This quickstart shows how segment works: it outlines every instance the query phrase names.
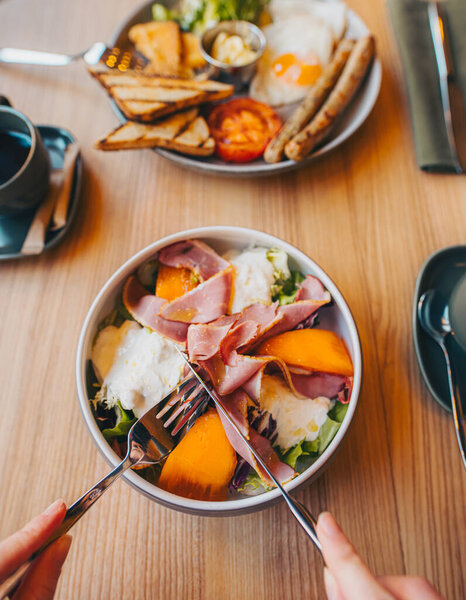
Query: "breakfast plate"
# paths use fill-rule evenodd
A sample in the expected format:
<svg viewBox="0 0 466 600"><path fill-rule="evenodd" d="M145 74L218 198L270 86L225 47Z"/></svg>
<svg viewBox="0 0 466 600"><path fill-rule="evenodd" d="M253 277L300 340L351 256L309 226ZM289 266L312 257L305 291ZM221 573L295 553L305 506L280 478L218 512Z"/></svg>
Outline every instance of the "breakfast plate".
<svg viewBox="0 0 466 600"><path fill-rule="evenodd" d="M327 141L308 157L300 162L289 160L271 164L265 162L262 158L250 163L239 164L227 163L215 156L207 157L189 157L170 150L158 148L154 150L163 157L182 166L201 172L222 175L249 177L263 176L286 172L299 168L328 153L346 141L366 120L375 104L380 90L382 70L380 61L376 55L371 66L354 98L343 114ZM121 23L110 40L110 44L124 50L132 47L128 34L131 27L139 23L144 23L152 20L152 10L153 1L146 3L137 9ZM369 34L368 28L359 16L354 11L347 9L347 26L345 37L357 39ZM297 105L293 105L276 110L282 119L286 119ZM126 118L112 100L113 109L122 123L126 122ZM173 0L165 0L161 3L170 9L176 6L177 2Z"/></svg>

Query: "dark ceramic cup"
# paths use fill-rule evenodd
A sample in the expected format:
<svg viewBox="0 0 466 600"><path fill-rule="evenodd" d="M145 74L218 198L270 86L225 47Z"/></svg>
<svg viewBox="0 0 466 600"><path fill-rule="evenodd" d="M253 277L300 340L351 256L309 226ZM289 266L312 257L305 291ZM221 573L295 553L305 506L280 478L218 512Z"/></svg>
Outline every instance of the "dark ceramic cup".
<svg viewBox="0 0 466 600"><path fill-rule="evenodd" d="M8 100L0 95L0 215L15 215L32 208L43 200L48 190L50 174L50 162L48 153L36 128L26 116L10 106Z"/></svg>

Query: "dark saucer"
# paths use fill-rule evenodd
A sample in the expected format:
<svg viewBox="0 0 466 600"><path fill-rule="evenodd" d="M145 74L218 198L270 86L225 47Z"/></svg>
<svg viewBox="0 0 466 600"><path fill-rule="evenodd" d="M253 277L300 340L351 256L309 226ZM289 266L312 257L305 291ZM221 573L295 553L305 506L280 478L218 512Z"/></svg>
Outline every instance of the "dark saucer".
<svg viewBox="0 0 466 600"><path fill-rule="evenodd" d="M443 296L445 303L449 302L452 293L455 286L466 272L466 245L444 248L431 255L426 261L422 267L417 280L414 298L413 315L413 330L415 350L423 378L430 392L434 398L442 407L451 412L451 405L445 360L442 350L435 341L430 338L420 325L417 315L417 307L420 296L429 289L435 289ZM457 377L462 399L463 410L466 411L466 370L464 366L466 362L466 353L456 341L452 345L452 362L456 369Z"/></svg>
<svg viewBox="0 0 466 600"><path fill-rule="evenodd" d="M0 260L5 260L29 256L19 253L37 209L35 206L34 208L19 215L13 216L0 216ZM63 165L64 155L66 146L76 141L73 135L68 131L62 128L51 126L37 126L50 158L52 169L60 169ZM55 231L47 231L44 248L46 250L56 245L66 234L76 214L79 201L82 172L82 157L78 154L75 166L66 223L62 228Z"/></svg>

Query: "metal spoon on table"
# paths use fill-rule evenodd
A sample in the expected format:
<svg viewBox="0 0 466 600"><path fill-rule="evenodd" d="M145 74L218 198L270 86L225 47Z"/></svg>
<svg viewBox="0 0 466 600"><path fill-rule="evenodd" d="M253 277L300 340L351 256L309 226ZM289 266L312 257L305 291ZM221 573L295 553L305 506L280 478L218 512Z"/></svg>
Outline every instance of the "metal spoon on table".
<svg viewBox="0 0 466 600"><path fill-rule="evenodd" d="M450 353L448 348L450 341L456 336L451 326L449 304L447 304L437 291L431 289L424 293L420 298L418 304L418 318L421 325L425 331L441 348L444 354L446 364L452 408L457 440L464 465L466 469L466 437L464 427L464 418L460 394L460 392L450 358ZM466 284L463 289L466 293Z"/></svg>

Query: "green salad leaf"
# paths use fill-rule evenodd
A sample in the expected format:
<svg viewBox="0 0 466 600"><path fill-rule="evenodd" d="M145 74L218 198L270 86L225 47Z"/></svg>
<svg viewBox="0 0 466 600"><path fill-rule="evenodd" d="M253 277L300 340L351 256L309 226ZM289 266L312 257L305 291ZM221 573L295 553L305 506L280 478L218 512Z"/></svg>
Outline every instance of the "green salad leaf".
<svg viewBox="0 0 466 600"><path fill-rule="evenodd" d="M152 7L152 15L154 20L158 21L173 20L177 21L184 30L193 31L200 35L208 28L223 20L244 20L253 22L257 22L260 15L270 0L181 0L178 10L169 10L160 3L155 3Z"/></svg>
<svg viewBox="0 0 466 600"><path fill-rule="evenodd" d="M97 329L97 334L103 329L108 326L120 327L124 321L129 320L135 320L132 316L128 311L124 305L122 301L119 301L115 308L99 323Z"/></svg>
<svg viewBox="0 0 466 600"><path fill-rule="evenodd" d="M258 474L252 467L244 483L237 488L237 491L245 494L250 496L259 494L272 489L272 487L266 486Z"/></svg>
<svg viewBox="0 0 466 600"><path fill-rule="evenodd" d="M171 10L167 9L164 5L158 3L152 4L152 17L154 21L178 20L180 14L175 10Z"/></svg>
<svg viewBox="0 0 466 600"><path fill-rule="evenodd" d="M295 446L284 453L277 445L274 449L281 461L286 463L299 473L301 473L315 462L328 446L335 436L339 429L348 409L348 404L343 404L337 400L335 405L329 412L326 420L321 427L317 438L312 441L303 440ZM259 475L255 470L251 468L250 472L242 485L237 488L239 492L249 495L255 495L267 491L272 488L264 485Z"/></svg>
<svg viewBox="0 0 466 600"><path fill-rule="evenodd" d="M274 276L275 280L271 288L272 301L278 301L280 305L290 304L295 301L296 295L299 289L299 284L306 278L298 271L289 269L288 264L288 256L286 252L275 248L268 250L266 255L268 260L273 264L274 270Z"/></svg>
<svg viewBox="0 0 466 600"><path fill-rule="evenodd" d="M115 411L117 415L117 421L114 427L112 428L102 430L102 434L103 434L107 442L108 442L114 438L125 437L127 436L132 426L137 420L132 411L126 411L121 404L119 400L115 406Z"/></svg>
<svg viewBox="0 0 466 600"><path fill-rule="evenodd" d="M326 420L321 427L317 438L312 441L306 441L304 440L283 454L276 448L279 453L281 460L289 465L297 471L301 473L313 463L325 450L336 435L347 412L348 404L343 404L337 400L334 407L329 412Z"/></svg>

